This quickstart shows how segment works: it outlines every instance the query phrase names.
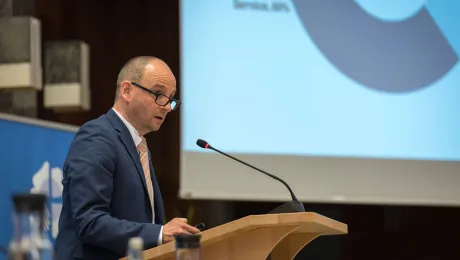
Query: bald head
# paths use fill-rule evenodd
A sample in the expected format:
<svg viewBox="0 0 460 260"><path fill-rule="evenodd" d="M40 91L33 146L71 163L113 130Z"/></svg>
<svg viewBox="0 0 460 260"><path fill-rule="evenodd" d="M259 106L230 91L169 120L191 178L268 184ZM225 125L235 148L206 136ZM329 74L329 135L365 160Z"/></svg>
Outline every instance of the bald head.
<svg viewBox="0 0 460 260"><path fill-rule="evenodd" d="M176 91L176 80L173 73L165 62L158 58L150 56L141 56L130 59L122 68L117 79L117 88L114 108L137 129L141 135L149 132L158 130L166 116L172 109L176 107L177 102L174 98Z"/></svg>
<svg viewBox="0 0 460 260"><path fill-rule="evenodd" d="M121 84L124 80L136 82L141 82L146 68L149 63L159 59L152 56L139 56L133 58L126 62L118 74L117 83L116 98L118 97Z"/></svg>

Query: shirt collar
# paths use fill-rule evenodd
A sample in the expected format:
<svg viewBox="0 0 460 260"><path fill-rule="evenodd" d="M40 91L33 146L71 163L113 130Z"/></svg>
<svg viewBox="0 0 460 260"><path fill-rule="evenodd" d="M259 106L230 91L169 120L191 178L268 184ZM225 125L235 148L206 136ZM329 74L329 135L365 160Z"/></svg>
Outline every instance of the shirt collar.
<svg viewBox="0 0 460 260"><path fill-rule="evenodd" d="M142 138L139 134L137 130L123 117L119 112L114 109L116 108L112 108L114 111L119 117L126 126L128 129L131 135L136 146L136 147L141 143L142 139Z"/></svg>

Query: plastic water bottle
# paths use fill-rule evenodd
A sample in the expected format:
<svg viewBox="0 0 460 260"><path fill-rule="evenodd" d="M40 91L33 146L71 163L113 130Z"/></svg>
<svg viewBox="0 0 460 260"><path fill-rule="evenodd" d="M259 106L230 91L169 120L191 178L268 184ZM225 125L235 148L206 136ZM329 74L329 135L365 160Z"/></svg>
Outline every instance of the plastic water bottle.
<svg viewBox="0 0 460 260"><path fill-rule="evenodd" d="M132 239L131 237L128 243L128 247L127 258L130 260L142 260L144 259L143 255L144 243L143 239L140 237L133 237Z"/></svg>
<svg viewBox="0 0 460 260"><path fill-rule="evenodd" d="M175 240L176 260L199 260L200 258L200 245L201 235L199 234L192 235L190 234L177 234L179 235L175 235Z"/></svg>
<svg viewBox="0 0 460 260"><path fill-rule="evenodd" d="M13 260L49 260L53 259L52 244L47 237L44 227L44 213L46 200L46 196L42 194L27 194L14 194L12 197L14 208L13 214L14 234L9 246L8 259Z"/></svg>

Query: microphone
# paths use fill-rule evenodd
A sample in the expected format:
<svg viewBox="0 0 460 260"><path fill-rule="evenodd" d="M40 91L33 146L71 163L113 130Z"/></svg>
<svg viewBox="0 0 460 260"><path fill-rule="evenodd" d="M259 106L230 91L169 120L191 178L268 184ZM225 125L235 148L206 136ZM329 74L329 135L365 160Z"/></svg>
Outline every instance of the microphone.
<svg viewBox="0 0 460 260"><path fill-rule="evenodd" d="M266 172L258 168L240 160L217 149L213 147L208 143L202 139L198 139L196 143L199 147L206 149L210 149L215 151L223 155L239 162L268 176L284 184L289 191L292 199L292 201L283 204L268 213L273 214L286 213L301 212L305 212L305 209L302 203L298 201L294 193L290 187L285 181L280 178L276 176Z"/></svg>

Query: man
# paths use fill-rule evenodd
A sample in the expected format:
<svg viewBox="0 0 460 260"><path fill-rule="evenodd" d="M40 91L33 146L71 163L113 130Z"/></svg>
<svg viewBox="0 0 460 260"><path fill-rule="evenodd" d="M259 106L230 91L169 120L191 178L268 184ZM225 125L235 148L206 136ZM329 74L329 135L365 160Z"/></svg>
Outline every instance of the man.
<svg viewBox="0 0 460 260"><path fill-rule="evenodd" d="M151 162L144 135L150 132L159 130L168 113L177 108L180 103L173 98L176 91L176 80L169 68L163 61L154 57L136 57L127 62L118 75L115 105L106 114L84 124L77 133L72 143L63 168L63 205L59 222L59 233L55 243L56 259L62 260L77 259L117 259L125 257L129 238L138 236L143 238L146 249L173 241L175 233L199 233L198 229L186 223L186 219L175 218L163 226L164 216L163 202Z"/></svg>

